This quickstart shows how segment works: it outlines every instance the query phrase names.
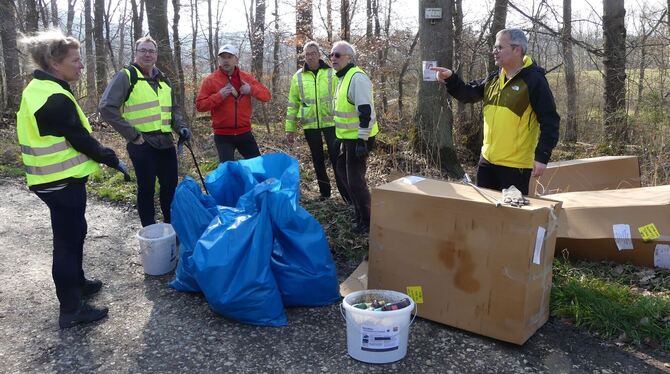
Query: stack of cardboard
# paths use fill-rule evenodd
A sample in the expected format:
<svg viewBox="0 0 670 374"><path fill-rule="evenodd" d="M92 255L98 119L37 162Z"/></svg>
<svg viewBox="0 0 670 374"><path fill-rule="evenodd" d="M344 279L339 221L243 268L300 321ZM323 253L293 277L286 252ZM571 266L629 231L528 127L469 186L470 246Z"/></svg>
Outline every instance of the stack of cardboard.
<svg viewBox="0 0 670 374"><path fill-rule="evenodd" d="M366 281L369 289L389 289L407 293L417 302L418 316L512 343L523 344L548 318L557 217L560 209L560 202L531 198L529 206L518 208L504 205L497 207L485 195L500 199L501 192L483 189L484 195L470 186L415 177L405 177L374 189L372 193L372 221L369 243L369 271L366 278L363 269L358 269L355 277L349 285L360 286Z"/></svg>
<svg viewBox="0 0 670 374"><path fill-rule="evenodd" d="M530 196L539 196L566 192L587 191L606 190L641 187L640 180L640 170L637 156L606 156L600 157L554 162L549 163L543 175L538 178L531 178L529 192Z"/></svg>
<svg viewBox="0 0 670 374"><path fill-rule="evenodd" d="M564 193L546 196L546 198L563 202L563 211L560 217L556 244L557 256L564 250L569 257L595 261L608 260L623 263L628 262L642 266L670 267L670 186L660 186L619 190Z"/></svg>

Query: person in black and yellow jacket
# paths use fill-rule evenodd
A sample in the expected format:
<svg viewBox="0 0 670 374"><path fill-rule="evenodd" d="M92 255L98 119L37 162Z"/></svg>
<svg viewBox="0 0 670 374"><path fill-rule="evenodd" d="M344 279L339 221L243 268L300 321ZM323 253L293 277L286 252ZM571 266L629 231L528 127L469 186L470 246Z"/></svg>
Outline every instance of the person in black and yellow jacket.
<svg viewBox="0 0 670 374"><path fill-rule="evenodd" d="M190 140L191 134L178 106L170 82L156 66L158 52L156 43L150 36L139 38L135 43L135 53L134 63L116 73L107 86L100 100L99 111L103 119L124 137L128 143L126 147L137 176L137 210L143 227L156 223L154 203L155 182L157 178L160 187L159 200L164 222L169 224L171 220L170 209L178 181L177 158L172 132L177 133L182 140Z"/></svg>
<svg viewBox="0 0 670 374"><path fill-rule="evenodd" d="M345 41L339 41L333 44L330 55L333 67L337 71L338 83L334 100L334 120L336 128L336 136L341 142L341 152L338 158L337 171L344 181L349 195L354 205L356 224L356 230L360 233L368 233L370 226L370 210L371 198L366 178L367 166L367 159L370 151L374 148L375 138L379 131L374 108L374 99L372 83L366 73L359 67L355 65L355 50L351 44Z"/></svg>
<svg viewBox="0 0 670 374"><path fill-rule="evenodd" d="M477 186L501 190L515 185L524 195L528 194L530 177L542 175L550 158L553 149L558 142L560 118L557 112L553 95L545 76L545 71L541 68L526 54L528 43L524 32L519 29L504 29L497 33L493 54L496 64L501 68L482 80L466 83L448 68L436 67L430 69L437 72L437 79L446 82L448 92L459 101L470 103L483 100L484 136L482 150L477 172Z"/></svg>
<svg viewBox="0 0 670 374"><path fill-rule="evenodd" d="M298 123L302 126L305 138L309 147L320 193L322 200L331 197L331 185L327 174L323 146L323 139L325 139L329 157L334 173L338 190L341 196L345 202L351 202L342 179L337 172L336 167L340 144L337 140L333 118L333 97L338 81L333 69L320 58L320 46L314 41L309 41L304 46L305 64L292 76L287 106L285 125L286 137L289 144L293 144Z"/></svg>
<svg viewBox="0 0 670 374"><path fill-rule="evenodd" d="M59 324L61 328L67 328L79 323L91 322L106 317L108 308L96 308L87 304L86 299L101 290L102 282L98 280L86 279L82 265L84 241L87 233L85 184L89 175L99 170L99 163L103 163L124 173L126 180L130 179L125 166L111 149L103 147L91 134L92 128L73 95L69 83L78 81L83 70L78 41L71 37L65 37L60 31L45 31L21 40L37 68L31 81L23 91L19 110L17 114L17 130L28 187L49 207L53 234L53 253L52 274L60 307Z"/></svg>

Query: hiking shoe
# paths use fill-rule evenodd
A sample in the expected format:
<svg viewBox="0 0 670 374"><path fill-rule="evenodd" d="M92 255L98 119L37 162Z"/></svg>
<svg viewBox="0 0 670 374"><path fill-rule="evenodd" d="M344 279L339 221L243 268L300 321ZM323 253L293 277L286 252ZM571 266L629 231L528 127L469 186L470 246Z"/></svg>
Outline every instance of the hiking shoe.
<svg viewBox="0 0 670 374"><path fill-rule="evenodd" d="M101 288L103 284L102 281L96 279L92 280L91 280L86 279L84 284L81 288L81 293L82 297L88 297L93 295L100 291Z"/></svg>
<svg viewBox="0 0 670 374"><path fill-rule="evenodd" d="M69 313L65 313L61 312L59 318L59 325L61 329L64 329L72 327L78 324L83 324L99 320L108 315L108 307L96 308L82 302L77 310Z"/></svg>

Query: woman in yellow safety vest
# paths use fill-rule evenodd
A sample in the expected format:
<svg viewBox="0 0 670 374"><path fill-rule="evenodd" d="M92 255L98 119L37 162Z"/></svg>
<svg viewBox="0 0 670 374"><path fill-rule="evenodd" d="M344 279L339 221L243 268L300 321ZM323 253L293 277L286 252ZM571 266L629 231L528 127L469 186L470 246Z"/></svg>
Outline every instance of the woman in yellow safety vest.
<svg viewBox="0 0 670 374"><path fill-rule="evenodd" d="M17 118L17 131L28 187L49 207L53 234L53 253L52 274L60 304L59 326L64 329L77 324L99 320L107 315L108 309L89 306L85 300L100 290L103 282L85 278L82 266L83 246L87 230L85 215L86 203L86 193L85 184L89 175L99 170L99 162L122 171L126 180L130 179L125 166L112 149L106 148L90 135L92 128L73 95L69 83L79 81L83 68L80 52L80 43L74 38L65 36L59 31L45 31L21 40L36 67L32 79L23 92Z"/></svg>

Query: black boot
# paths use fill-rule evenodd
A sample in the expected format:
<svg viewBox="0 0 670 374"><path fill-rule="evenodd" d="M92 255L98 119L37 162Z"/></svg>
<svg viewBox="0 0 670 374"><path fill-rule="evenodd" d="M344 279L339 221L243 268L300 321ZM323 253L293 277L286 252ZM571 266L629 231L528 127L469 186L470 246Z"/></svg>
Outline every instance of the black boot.
<svg viewBox="0 0 670 374"><path fill-rule="evenodd" d="M77 310L67 313L61 312L59 318L59 325L61 329L68 328L80 324L96 321L105 317L108 313L108 307L96 308L82 302Z"/></svg>
<svg viewBox="0 0 670 374"><path fill-rule="evenodd" d="M103 284L102 281L96 279L92 280L91 280L86 279L84 284L81 288L81 296L84 297L88 297L93 295L100 291L101 288Z"/></svg>

